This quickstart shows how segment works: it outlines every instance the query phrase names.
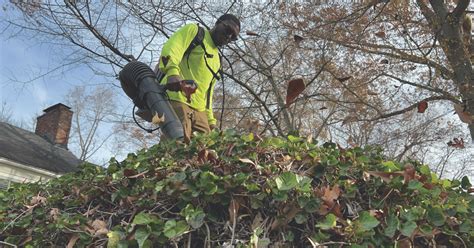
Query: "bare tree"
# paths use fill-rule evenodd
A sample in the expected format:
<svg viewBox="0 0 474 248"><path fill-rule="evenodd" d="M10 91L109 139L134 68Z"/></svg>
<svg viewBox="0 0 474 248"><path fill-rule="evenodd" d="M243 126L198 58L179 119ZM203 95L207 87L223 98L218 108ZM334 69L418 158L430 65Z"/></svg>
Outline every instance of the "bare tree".
<svg viewBox="0 0 474 248"><path fill-rule="evenodd" d="M154 65L162 43L176 28L189 21L206 25L225 9L239 15L248 34L242 34L240 41L223 49L224 81L216 87L215 116L220 116L223 128L236 128L275 135L298 133L351 146L378 145L385 147L387 155L400 160L409 157L424 158L424 148L445 143L455 137L463 137L467 133L459 121L452 125L454 112L472 127L473 102L472 73L470 58L470 39L462 28L468 1L461 0L451 9L442 0L412 2L400 0L396 1L363 1L359 3L337 3L327 4L272 2L253 3L235 2L210 5L206 2L186 2L164 1L143 3L114 1L67 1L63 2L45 1L39 3L15 2L15 6L22 10L23 16L2 20L3 30L13 30L23 34L32 34L70 49L71 55L63 64L74 66L79 64L88 66L119 83L114 79L122 66L132 60L140 60ZM305 90L292 104L286 102L287 81L296 78L304 78ZM121 128L133 137L136 130ZM150 146L145 142L140 142L142 146ZM121 118L114 121L131 121Z"/></svg>
<svg viewBox="0 0 474 248"><path fill-rule="evenodd" d="M112 136L116 133L114 129L109 127L114 123L108 123L115 113L116 109L113 90L103 87L96 87L87 91L86 87L75 87L67 94L65 102L70 106L73 113L71 133L70 138L71 150L75 151L79 159L89 161L104 145Z"/></svg>

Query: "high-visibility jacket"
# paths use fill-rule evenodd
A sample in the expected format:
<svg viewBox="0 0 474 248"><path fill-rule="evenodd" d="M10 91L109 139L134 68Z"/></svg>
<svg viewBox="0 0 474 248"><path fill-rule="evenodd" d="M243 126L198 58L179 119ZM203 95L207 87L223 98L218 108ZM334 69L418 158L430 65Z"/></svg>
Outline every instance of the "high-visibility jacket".
<svg viewBox="0 0 474 248"><path fill-rule="evenodd" d="M194 48L188 56L182 57L198 32L198 25L194 24L187 24L175 32L166 42L162 49L159 64L159 69L166 74L161 83L166 84L168 76L180 75L185 80L194 80L198 86L196 92L192 95L190 104L188 103L185 95L181 92L174 92L168 91L168 95L170 99L184 103L198 111L206 111L210 125L215 125L217 121L214 117L212 107L212 98L216 79L210 69L217 75L221 65L220 63L219 52L211 37L209 30L204 29L204 34L203 44L207 53L206 57L203 47L198 45ZM206 65L206 59L210 70Z"/></svg>

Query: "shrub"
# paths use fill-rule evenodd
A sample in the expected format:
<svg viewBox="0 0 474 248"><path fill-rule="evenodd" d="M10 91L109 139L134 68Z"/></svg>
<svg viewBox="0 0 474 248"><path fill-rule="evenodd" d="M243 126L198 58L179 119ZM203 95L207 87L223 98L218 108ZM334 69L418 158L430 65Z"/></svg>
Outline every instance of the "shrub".
<svg viewBox="0 0 474 248"><path fill-rule="evenodd" d="M189 145L172 142L159 144L150 149L131 154L122 162L112 158L107 169L87 164L82 165L82 170L44 183L15 184L0 193L0 240L5 243L29 247L75 246L140 247L252 247L314 247L319 245L333 247L426 247L444 246L451 247L474 247L474 198L470 193L472 189L468 179L456 180L439 179L427 166L414 161L403 163L386 160L379 149L374 147L344 149L335 144L327 143L321 146L303 138L290 136L285 139L276 137L261 138L254 134L238 135L231 130L219 133L213 132L208 135L197 135Z"/></svg>

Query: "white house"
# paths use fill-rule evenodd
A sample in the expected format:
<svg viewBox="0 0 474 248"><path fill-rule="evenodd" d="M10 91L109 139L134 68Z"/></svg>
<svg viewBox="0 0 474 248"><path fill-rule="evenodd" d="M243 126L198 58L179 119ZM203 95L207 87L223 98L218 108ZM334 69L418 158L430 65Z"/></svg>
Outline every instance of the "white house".
<svg viewBox="0 0 474 248"><path fill-rule="evenodd" d="M77 166L81 163L67 148L68 139L71 126L72 112L68 106L59 103L44 110L44 114L37 118L36 132L34 133L0 121L0 187L5 187L11 182L29 182L43 180L47 180L51 178L57 177L68 172L72 172L78 170Z"/></svg>

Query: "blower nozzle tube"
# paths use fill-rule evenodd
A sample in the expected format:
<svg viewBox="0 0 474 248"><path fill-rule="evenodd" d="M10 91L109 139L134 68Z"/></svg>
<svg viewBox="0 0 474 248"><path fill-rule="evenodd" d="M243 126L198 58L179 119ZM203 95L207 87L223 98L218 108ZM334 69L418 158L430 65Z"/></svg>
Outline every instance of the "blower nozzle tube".
<svg viewBox="0 0 474 248"><path fill-rule="evenodd" d="M184 133L182 125L166 96L166 88L158 83L156 79L156 75L149 66L141 62L133 61L124 66L124 67L119 74L119 78L122 88L129 98L131 98L136 106L142 109L149 109L153 115L157 113L160 117L164 116L164 121L159 124L162 131L166 136L172 139L179 139L184 137Z"/></svg>

